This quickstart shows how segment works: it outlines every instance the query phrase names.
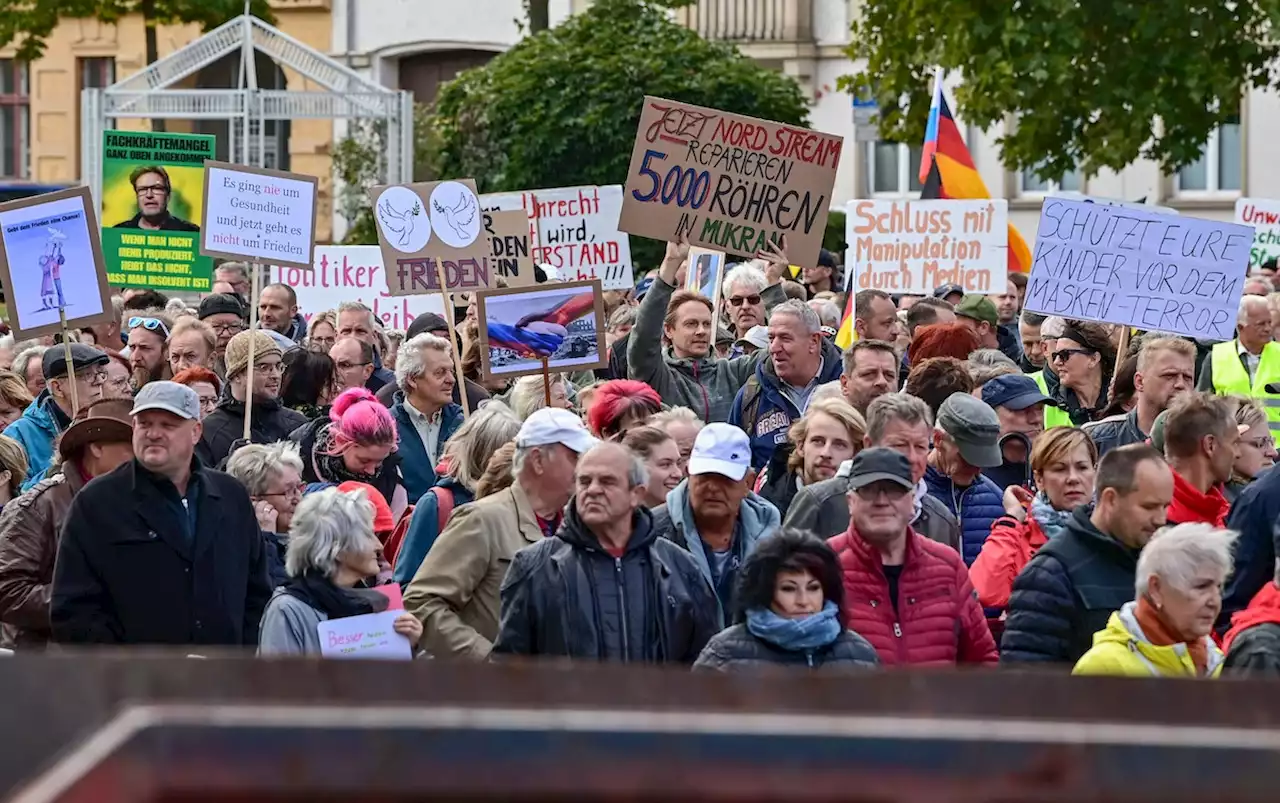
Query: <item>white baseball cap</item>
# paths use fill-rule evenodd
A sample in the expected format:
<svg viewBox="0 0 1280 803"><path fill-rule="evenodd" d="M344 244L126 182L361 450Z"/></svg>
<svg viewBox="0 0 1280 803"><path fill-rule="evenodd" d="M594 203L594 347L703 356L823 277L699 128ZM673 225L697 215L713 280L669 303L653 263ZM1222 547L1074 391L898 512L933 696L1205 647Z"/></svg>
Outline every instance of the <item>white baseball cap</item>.
<svg viewBox="0 0 1280 803"><path fill-rule="evenodd" d="M736 481L742 480L750 467L751 451L749 438L741 428L725 423L712 423L705 426L696 437L689 460L688 469L690 475L713 473L722 475Z"/></svg>
<svg viewBox="0 0 1280 803"><path fill-rule="evenodd" d="M556 444L560 444L580 454L599 442L587 430L579 417L567 410L556 408L542 408L532 413L524 422L516 437L517 448L524 448Z"/></svg>
<svg viewBox="0 0 1280 803"><path fill-rule="evenodd" d="M738 339L736 343L746 343L760 349L766 349L769 345L768 327L762 325L758 325L750 328L743 337Z"/></svg>

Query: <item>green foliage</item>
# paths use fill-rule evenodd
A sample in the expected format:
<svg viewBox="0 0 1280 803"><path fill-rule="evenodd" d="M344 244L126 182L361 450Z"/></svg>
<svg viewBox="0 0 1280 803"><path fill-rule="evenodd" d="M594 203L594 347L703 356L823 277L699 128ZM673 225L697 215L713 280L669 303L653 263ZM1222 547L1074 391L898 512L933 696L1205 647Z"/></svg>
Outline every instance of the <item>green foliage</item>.
<svg viewBox="0 0 1280 803"><path fill-rule="evenodd" d="M868 59L865 72L841 80L842 88L873 87L881 109L881 133L888 140L915 143L922 141L935 64L962 73L964 82L956 91L953 112L984 131L1012 116L1018 123L1015 131L1001 138L1002 159L1009 169L1035 168L1046 178L1056 178L1077 167L1090 176L1105 168L1120 170L1140 156L1155 160L1170 172L1197 159L1210 132L1220 124L1236 119L1245 87L1270 85L1269 67L1280 53L1271 23L1278 9L1277 0L1236 0L1230 3L1195 0L1121 0L1107 3L1051 0L868 0L853 30L850 57Z"/></svg>
<svg viewBox="0 0 1280 803"><path fill-rule="evenodd" d="M834 252L842 257L847 248L846 235L846 213L841 210L832 209L829 214L823 237L822 247Z"/></svg>
<svg viewBox="0 0 1280 803"><path fill-rule="evenodd" d="M433 126L439 140L432 162L438 176L475 177L482 193L568 186L624 183L645 93L791 124L805 124L808 110L796 81L742 56L732 45L705 41L697 33L671 20L665 9L633 0L598 0L585 11L550 29L529 37L483 66L463 73L440 89ZM642 270L660 261L663 244L632 237L633 261Z"/></svg>
<svg viewBox="0 0 1280 803"><path fill-rule="evenodd" d="M7 47L17 41L16 58L22 61L34 61L44 53L47 39L57 25L60 18L96 18L111 24L130 13L141 13L150 24L196 23L207 31L243 13L243 0L0 0L0 47ZM266 0L252 0L250 9L252 14L269 22L275 21Z"/></svg>

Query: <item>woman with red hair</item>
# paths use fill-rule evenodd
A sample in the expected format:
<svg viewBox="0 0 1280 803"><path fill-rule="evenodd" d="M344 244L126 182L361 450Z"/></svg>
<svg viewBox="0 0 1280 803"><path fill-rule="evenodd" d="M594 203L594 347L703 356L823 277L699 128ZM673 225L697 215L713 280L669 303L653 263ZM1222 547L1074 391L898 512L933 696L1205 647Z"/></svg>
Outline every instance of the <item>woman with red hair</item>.
<svg viewBox="0 0 1280 803"><path fill-rule="evenodd" d="M938 357L948 357L960 360L967 360L972 352L978 350L981 344L977 335L963 321L943 324L934 324L921 327L917 330L907 353L909 364L914 367L927 359Z"/></svg>
<svg viewBox="0 0 1280 803"><path fill-rule="evenodd" d="M587 417L587 423L593 434L603 439L618 440L632 428L644 425L650 417L661 410L661 399L656 391L646 383L634 380L612 380L600 384L596 389Z"/></svg>

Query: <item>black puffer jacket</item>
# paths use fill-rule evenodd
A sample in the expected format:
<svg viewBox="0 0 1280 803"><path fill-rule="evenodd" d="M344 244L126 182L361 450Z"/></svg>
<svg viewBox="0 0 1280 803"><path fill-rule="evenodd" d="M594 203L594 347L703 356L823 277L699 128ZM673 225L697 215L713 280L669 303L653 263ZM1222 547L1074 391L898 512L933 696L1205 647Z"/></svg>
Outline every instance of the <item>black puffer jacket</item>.
<svg viewBox="0 0 1280 803"><path fill-rule="evenodd" d="M229 455L233 443L243 437L245 404L225 394L216 409L204 419L202 436L195 452L205 466L218 468ZM266 444L288 439L291 432L307 423L307 418L301 413L282 406L278 400L255 402L252 413L250 442L257 444Z"/></svg>
<svg viewBox="0 0 1280 803"><path fill-rule="evenodd" d="M517 552L501 586L501 623L492 653L650 663L693 663L712 636L722 628L716 595L690 556L673 542L659 538L647 508L633 512L633 534L623 556L616 558L607 553L577 515L576 500L570 504L559 533Z"/></svg>
<svg viewBox="0 0 1280 803"><path fill-rule="evenodd" d="M723 631L714 637L702 652L694 666L694 670L751 671L770 666L807 666L814 669L854 670L871 669L880 665L875 648L862 637L850 630L844 630L830 645L811 651L785 650L752 634L746 624L738 624Z"/></svg>

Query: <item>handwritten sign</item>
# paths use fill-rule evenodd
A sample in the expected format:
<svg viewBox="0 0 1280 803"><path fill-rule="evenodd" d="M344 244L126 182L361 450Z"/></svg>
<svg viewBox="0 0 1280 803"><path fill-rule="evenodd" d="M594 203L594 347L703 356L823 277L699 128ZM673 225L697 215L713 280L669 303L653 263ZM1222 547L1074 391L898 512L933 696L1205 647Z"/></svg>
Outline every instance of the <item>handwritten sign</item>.
<svg viewBox="0 0 1280 803"><path fill-rule="evenodd" d="M534 261L532 257L528 219L523 210L493 211L485 210L484 214L484 231L490 242L490 255L495 272L506 280L508 287L528 286L535 283Z"/></svg>
<svg viewBox="0 0 1280 803"><path fill-rule="evenodd" d="M270 263L308 269L312 266L317 208L317 177L206 160L200 254L207 256Z"/></svg>
<svg viewBox="0 0 1280 803"><path fill-rule="evenodd" d="M1280 257L1280 201L1245 197L1238 199L1235 206L1235 222L1254 227L1254 237L1249 259L1249 268L1257 268L1268 260Z"/></svg>
<svg viewBox="0 0 1280 803"><path fill-rule="evenodd" d="M945 284L960 284L966 291L984 294L1003 294L1007 280L1007 251L1008 245L1007 200L972 200L881 201L863 200L849 202L846 209L847 266L851 266L855 290L878 289L893 294L932 294L934 289Z"/></svg>
<svg viewBox="0 0 1280 803"><path fill-rule="evenodd" d="M394 297L388 293L381 252L377 246L322 246L315 247L313 270L271 265L269 281L290 285L297 294L300 313L309 321L315 314L327 310L336 310L341 301L358 301L368 306L388 329L406 330L416 316L429 312L444 314L443 302L437 294Z"/></svg>
<svg viewBox="0 0 1280 803"><path fill-rule="evenodd" d="M530 243L534 262L555 268L560 279L570 281L600 279L604 289L629 289L634 283L630 244L627 235L618 230L623 201L623 188L619 185L597 187L592 186L491 194L480 197L485 210L521 210L527 215Z"/></svg>
<svg viewBox="0 0 1280 803"><path fill-rule="evenodd" d="M322 656L326 658L412 660L412 648L407 638L393 631L393 624L396 618L403 614L404 610L390 610L381 612L323 621L317 624Z"/></svg>
<svg viewBox="0 0 1280 803"><path fill-rule="evenodd" d="M646 96L625 186L619 229L666 242L685 236L691 244L751 257L785 235L791 261L802 266L817 266L843 140L839 136Z"/></svg>
<svg viewBox="0 0 1280 803"><path fill-rule="evenodd" d="M1118 324L1223 341L1234 338L1236 317L1254 234L1248 226L1049 197L1043 203L1024 307L1035 313Z"/></svg>

